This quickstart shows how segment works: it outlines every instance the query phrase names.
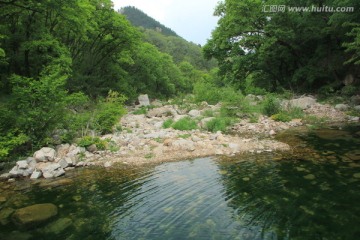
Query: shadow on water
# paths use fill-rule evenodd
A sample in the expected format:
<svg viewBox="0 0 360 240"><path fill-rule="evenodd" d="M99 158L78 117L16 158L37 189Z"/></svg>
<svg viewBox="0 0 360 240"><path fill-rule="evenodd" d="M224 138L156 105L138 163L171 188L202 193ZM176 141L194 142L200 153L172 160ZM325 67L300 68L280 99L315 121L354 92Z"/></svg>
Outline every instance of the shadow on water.
<svg viewBox="0 0 360 240"><path fill-rule="evenodd" d="M18 181L14 183L0 183L0 239L117 239L170 239L234 239L245 240L342 239L360 239L360 192L359 131L359 126L340 129L336 128L322 129L310 131L290 131L279 137L285 139L292 144L293 150L291 154L268 153L243 155L231 158L207 158L139 167L120 166L109 170L101 168L80 169L73 171L71 176L50 181ZM34 229L18 229L11 221L11 211L37 203L54 203L59 209L58 217Z"/></svg>

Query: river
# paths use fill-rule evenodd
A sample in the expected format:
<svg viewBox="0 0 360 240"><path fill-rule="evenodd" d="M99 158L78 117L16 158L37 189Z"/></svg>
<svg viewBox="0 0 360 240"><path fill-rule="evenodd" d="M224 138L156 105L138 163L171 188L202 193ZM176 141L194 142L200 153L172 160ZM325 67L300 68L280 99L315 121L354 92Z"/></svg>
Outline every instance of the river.
<svg viewBox="0 0 360 240"><path fill-rule="evenodd" d="M360 238L360 126L335 126L311 131L291 130L279 135L278 138L291 143L294 150L286 154L271 152L259 154L247 154L234 157L214 157L136 167L121 165L108 169L94 167L74 170L65 178L38 181L20 180L13 183L0 182L0 239L74 239L126 239L166 240L191 239L235 239L244 240L291 239L328 240L332 239L351 240ZM35 228L26 230L13 224L10 211L40 203L52 203L58 207L58 216Z"/></svg>

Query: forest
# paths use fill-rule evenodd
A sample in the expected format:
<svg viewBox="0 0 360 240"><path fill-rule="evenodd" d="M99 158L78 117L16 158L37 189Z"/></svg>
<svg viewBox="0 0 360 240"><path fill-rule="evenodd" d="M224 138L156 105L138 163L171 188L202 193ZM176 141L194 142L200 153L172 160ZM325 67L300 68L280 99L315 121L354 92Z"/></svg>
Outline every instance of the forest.
<svg viewBox="0 0 360 240"><path fill-rule="evenodd" d="M91 131L101 134L109 133L126 111L124 105L133 103L139 94L148 94L153 99L166 99L194 94L197 101L221 101L227 91L242 95L248 94L287 93L299 94L308 93L330 96L334 95L351 96L359 93L360 61L360 2L356 0L303 1L287 0L262 1L258 0L226 0L219 3L214 12L219 18L218 25L206 45L202 47L181 38L176 33L157 22L146 18L146 14L131 7L115 11L111 0L38 0L0 0L1 13L0 40L0 158L4 159L14 154L20 154L42 146L70 142L77 137L86 135ZM263 12L264 5L314 6L354 6L354 12Z"/></svg>

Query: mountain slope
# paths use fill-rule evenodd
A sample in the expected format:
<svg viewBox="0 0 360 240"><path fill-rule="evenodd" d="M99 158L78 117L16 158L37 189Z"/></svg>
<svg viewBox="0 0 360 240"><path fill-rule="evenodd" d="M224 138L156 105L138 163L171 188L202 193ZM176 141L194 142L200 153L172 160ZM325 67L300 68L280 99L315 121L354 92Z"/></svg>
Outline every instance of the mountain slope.
<svg viewBox="0 0 360 240"><path fill-rule="evenodd" d="M178 36L174 31L160 23L146 14L140 10L134 7L130 6L123 8L119 10L119 14L120 13L126 16L126 17L133 25L138 27L142 27L146 29L151 29L160 32L165 35L168 36Z"/></svg>

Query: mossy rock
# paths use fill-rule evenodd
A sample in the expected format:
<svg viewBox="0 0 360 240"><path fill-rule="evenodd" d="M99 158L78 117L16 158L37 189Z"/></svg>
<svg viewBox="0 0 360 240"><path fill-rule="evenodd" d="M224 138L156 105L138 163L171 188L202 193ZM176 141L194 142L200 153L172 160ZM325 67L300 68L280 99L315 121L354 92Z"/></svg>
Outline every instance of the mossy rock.
<svg viewBox="0 0 360 240"><path fill-rule="evenodd" d="M46 204L38 204L30 206L16 210L12 216L12 220L14 224L18 226L19 228L28 229L35 228L40 225L48 221L52 218L58 214L58 208L54 204L48 203L44 203Z"/></svg>

